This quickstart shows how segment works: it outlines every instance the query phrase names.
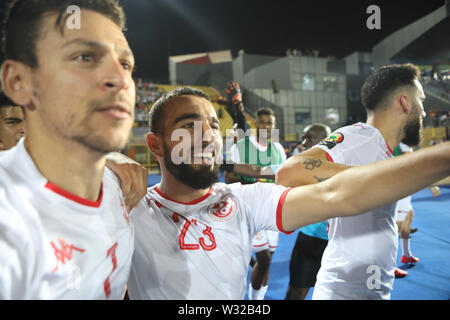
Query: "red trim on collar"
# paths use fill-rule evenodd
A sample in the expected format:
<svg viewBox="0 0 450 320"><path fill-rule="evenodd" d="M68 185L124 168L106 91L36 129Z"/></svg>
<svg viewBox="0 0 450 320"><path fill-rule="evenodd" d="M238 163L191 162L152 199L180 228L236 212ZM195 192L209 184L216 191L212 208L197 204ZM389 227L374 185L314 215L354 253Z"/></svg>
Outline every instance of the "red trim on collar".
<svg viewBox="0 0 450 320"><path fill-rule="evenodd" d="M48 181L44 187L68 199L83 205L96 208L100 207L102 201L103 195L103 183L102 183L99 197L97 201L87 200L89 199L82 198L67 191L49 182Z"/></svg>
<svg viewBox="0 0 450 320"><path fill-rule="evenodd" d="M387 143L388 142L385 142L388 149L393 156L394 152L393 151Z"/></svg>
<svg viewBox="0 0 450 320"><path fill-rule="evenodd" d="M207 198L208 198L210 194L215 190L211 187L206 194L199 198L195 200L185 203L177 201L171 198L166 195L160 190L158 188L156 186L154 190L161 196L166 199L180 204L187 205L193 205L201 202Z"/></svg>

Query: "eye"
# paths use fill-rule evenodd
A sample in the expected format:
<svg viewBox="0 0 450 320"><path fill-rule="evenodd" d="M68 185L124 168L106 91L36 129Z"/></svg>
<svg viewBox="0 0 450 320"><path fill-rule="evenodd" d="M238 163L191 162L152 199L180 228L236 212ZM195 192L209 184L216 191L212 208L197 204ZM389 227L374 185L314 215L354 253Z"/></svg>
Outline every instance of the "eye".
<svg viewBox="0 0 450 320"><path fill-rule="evenodd" d="M182 126L183 128L192 129L194 128L194 123L192 122L188 122L190 123L187 123Z"/></svg>
<svg viewBox="0 0 450 320"><path fill-rule="evenodd" d="M6 124L12 125L16 125L22 122L21 120L8 120L7 119Z"/></svg>
<svg viewBox="0 0 450 320"><path fill-rule="evenodd" d="M127 62L122 62L121 64L124 70L127 70L132 71L133 69L133 67L131 63Z"/></svg>
<svg viewBox="0 0 450 320"><path fill-rule="evenodd" d="M91 62L95 59L94 58L92 54L85 53L87 54L81 54L76 57L77 62L78 61L85 62Z"/></svg>

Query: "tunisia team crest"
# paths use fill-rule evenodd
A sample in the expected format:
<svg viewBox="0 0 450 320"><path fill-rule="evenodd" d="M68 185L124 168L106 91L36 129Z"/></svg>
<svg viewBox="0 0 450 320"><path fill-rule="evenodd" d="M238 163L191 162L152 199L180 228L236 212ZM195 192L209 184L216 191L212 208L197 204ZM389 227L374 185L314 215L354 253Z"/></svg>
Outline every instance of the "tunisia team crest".
<svg viewBox="0 0 450 320"><path fill-rule="evenodd" d="M227 200L223 200L219 202L210 205L207 210L210 217L217 221L226 221L230 219L235 215L237 208L236 202L233 199L229 198Z"/></svg>

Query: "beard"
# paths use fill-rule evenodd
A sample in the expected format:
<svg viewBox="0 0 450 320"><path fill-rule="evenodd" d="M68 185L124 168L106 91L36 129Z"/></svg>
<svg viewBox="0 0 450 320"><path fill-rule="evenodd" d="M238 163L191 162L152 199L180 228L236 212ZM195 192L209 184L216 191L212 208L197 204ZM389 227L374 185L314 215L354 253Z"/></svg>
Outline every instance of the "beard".
<svg viewBox="0 0 450 320"><path fill-rule="evenodd" d="M175 164L171 161L170 157L171 153L167 146L164 144L164 163L166 168L177 180L190 187L196 190L201 189L205 189L210 187L219 180L219 166L213 164L213 168L205 165L201 165L199 169L195 169L192 165L184 163L179 164Z"/></svg>
<svg viewBox="0 0 450 320"><path fill-rule="evenodd" d="M422 135L421 133L422 129L421 124L419 119L415 119L417 120L409 122L405 125L404 132L404 136L402 140L403 143L411 147L417 146L420 144Z"/></svg>

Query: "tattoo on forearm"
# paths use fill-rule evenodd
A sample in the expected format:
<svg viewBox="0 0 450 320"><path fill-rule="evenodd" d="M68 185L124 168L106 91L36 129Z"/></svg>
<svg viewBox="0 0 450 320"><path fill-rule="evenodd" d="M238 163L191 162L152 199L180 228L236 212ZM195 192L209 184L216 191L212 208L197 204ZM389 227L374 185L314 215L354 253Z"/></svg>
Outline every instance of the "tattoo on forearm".
<svg viewBox="0 0 450 320"><path fill-rule="evenodd" d="M317 168L321 166L322 165L322 161L319 159L309 159L305 161L304 162L305 169L310 170L314 170L312 169Z"/></svg>
<svg viewBox="0 0 450 320"><path fill-rule="evenodd" d="M328 178L320 178L316 176L313 176L315 180L316 178L317 182L321 182L326 180L330 178L326 177Z"/></svg>

